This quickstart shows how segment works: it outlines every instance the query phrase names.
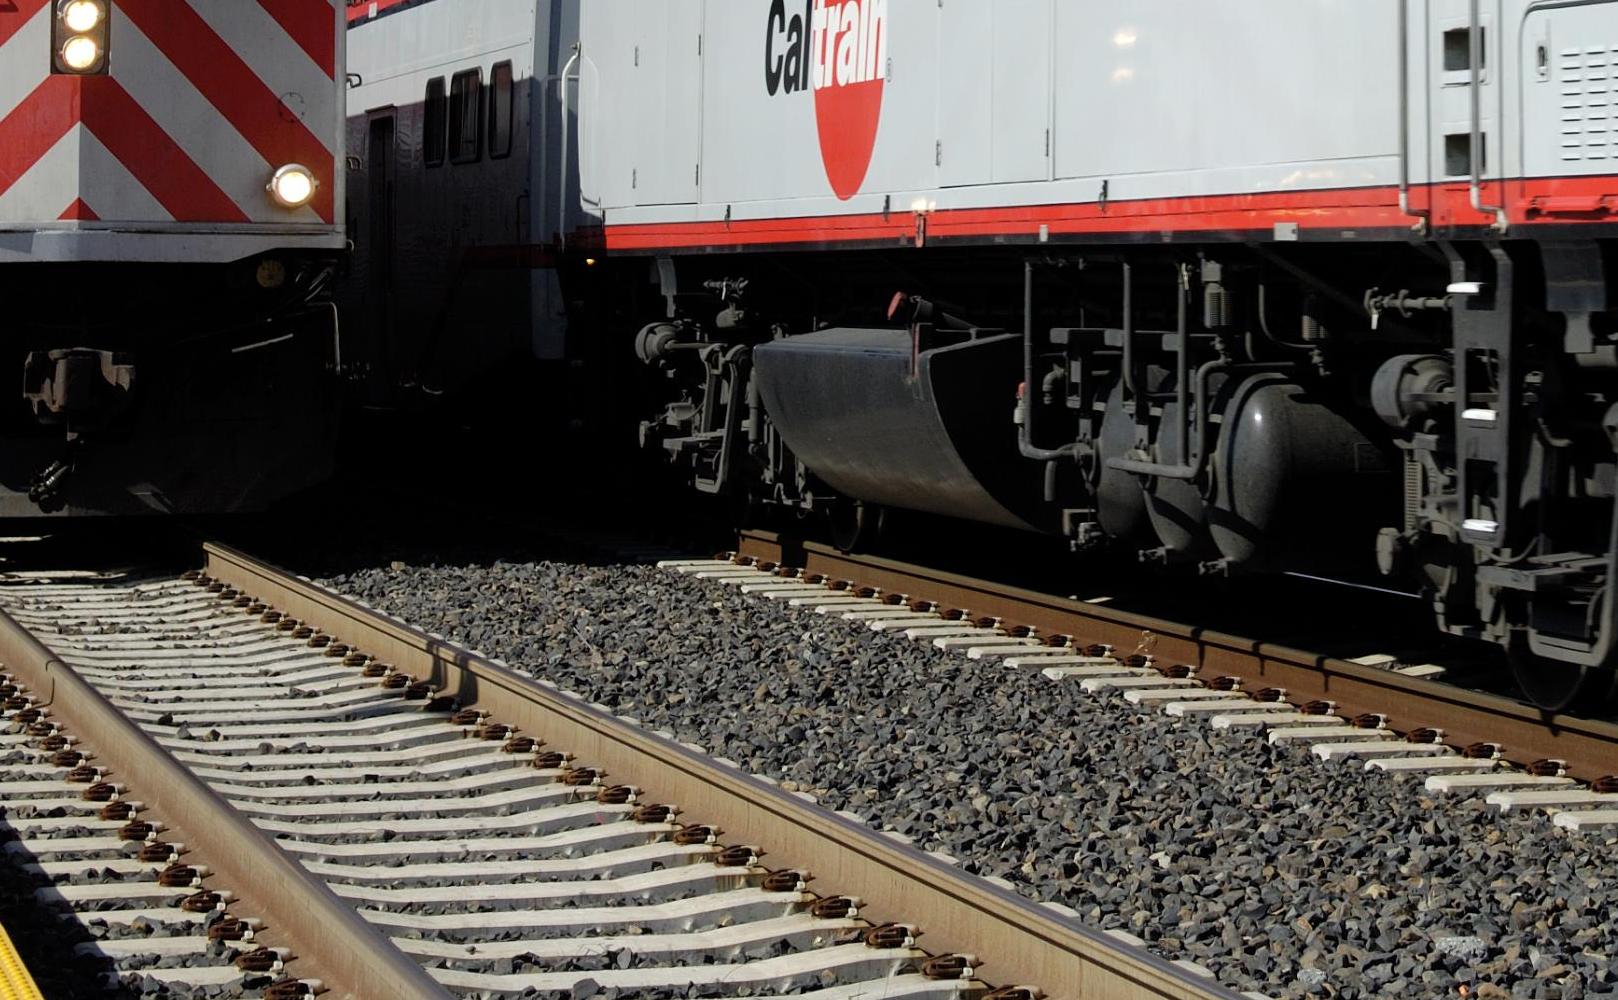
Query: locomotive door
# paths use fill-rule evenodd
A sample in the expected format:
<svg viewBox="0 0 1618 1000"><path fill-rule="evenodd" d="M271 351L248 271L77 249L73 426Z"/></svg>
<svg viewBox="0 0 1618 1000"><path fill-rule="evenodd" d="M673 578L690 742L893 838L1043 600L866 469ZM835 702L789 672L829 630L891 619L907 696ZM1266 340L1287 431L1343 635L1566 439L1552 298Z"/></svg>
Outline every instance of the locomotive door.
<svg viewBox="0 0 1618 1000"><path fill-rule="evenodd" d="M371 357L382 360L386 376L397 375L392 299L396 258L395 166L396 152L395 111L390 109L371 113L368 123L366 159L367 201L366 257L367 273L366 291Z"/></svg>
<svg viewBox="0 0 1618 1000"><path fill-rule="evenodd" d="M636 117L636 162L632 177L636 205L683 204L697 202L700 182L701 133L703 0L665 0L636 8L637 24L633 57L639 97L633 113Z"/></svg>
<svg viewBox="0 0 1618 1000"><path fill-rule="evenodd" d="M935 151L940 187L1049 180L1051 174L1052 0L939 0L937 146Z"/></svg>
<svg viewBox="0 0 1618 1000"><path fill-rule="evenodd" d="M1543 3L1528 10L1520 42L1521 90L1521 174L1527 178L1610 176L1618 171L1618 8L1613 0L1587 0L1583 4ZM1586 218L1618 211L1610 186L1568 185L1567 194L1533 200L1522 207L1536 216Z"/></svg>
<svg viewBox="0 0 1618 1000"><path fill-rule="evenodd" d="M1500 40L1501 0L1427 0L1426 64L1428 68L1429 127L1428 176L1432 182L1432 223L1437 226L1489 224L1505 204L1502 177L1507 166L1502 129L1504 54L1507 50Z"/></svg>

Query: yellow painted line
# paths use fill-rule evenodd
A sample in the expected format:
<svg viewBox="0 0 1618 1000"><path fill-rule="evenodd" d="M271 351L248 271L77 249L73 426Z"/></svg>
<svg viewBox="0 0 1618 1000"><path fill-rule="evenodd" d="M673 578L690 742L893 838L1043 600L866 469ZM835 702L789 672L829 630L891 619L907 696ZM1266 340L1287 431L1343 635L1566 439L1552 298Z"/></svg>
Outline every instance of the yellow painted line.
<svg viewBox="0 0 1618 1000"><path fill-rule="evenodd" d="M4 928L0 926L0 1000L44 1000L28 970L20 958Z"/></svg>

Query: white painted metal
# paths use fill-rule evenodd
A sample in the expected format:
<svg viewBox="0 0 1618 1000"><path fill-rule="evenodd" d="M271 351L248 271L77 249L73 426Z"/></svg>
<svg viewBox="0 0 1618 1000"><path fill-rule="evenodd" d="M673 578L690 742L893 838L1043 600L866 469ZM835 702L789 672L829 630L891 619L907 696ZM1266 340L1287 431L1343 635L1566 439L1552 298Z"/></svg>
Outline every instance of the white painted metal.
<svg viewBox="0 0 1618 1000"><path fill-rule="evenodd" d="M1395 184L1398 169L1397 22L1395 0L1345 5L1324 0L1262 0L1213 17L1189 0L1143 6L1126 0L1006 0L992 4L945 0L888 0L889 62L874 156L863 188L846 202L834 195L820 160L812 92L768 95L764 75L765 7L751 17L709 3L704 28L701 203L693 207L656 205L619 175L625 162L675 175L686 163L658 164L651 139L619 126L614 109L640 106L661 83L627 65L641 7L632 0L600 0L584 5L581 34L588 83L581 95L584 194L604 207L610 222L636 223L719 219L728 210L738 219L881 212L885 200L897 210L1095 202L1105 180L1112 200ZM1230 52L1254 54L1232 72ZM1196 81L1197 100L1186 101L1186 81ZM1252 107L1273 109L1255 125Z"/></svg>
<svg viewBox="0 0 1618 1000"><path fill-rule="evenodd" d="M1522 67L1520 156L1524 173L1529 176L1604 175L1618 170L1618 26L1611 3L1596 2L1579 5L1541 4L1528 11L1522 25L1517 56Z"/></svg>

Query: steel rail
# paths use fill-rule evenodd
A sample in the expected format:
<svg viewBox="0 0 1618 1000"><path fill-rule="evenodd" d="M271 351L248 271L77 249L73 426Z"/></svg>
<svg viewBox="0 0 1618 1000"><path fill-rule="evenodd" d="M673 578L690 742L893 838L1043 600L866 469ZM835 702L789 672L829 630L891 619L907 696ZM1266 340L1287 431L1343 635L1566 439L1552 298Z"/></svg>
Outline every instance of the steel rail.
<svg viewBox="0 0 1618 1000"><path fill-rule="evenodd" d="M1391 728L1404 731L1422 728L1441 728L1448 744L1499 743L1511 761L1524 764L1543 759L1566 759L1570 776L1588 780L1618 773L1618 723L1550 714L1504 697L1404 675L1290 647L881 558L848 555L822 544L798 542L769 532L749 531L739 537L740 554L895 593L1037 629L1043 634L1069 634L1082 643L1108 643L1126 652L1134 650L1147 632L1154 636L1154 654L1160 659L1195 665L1206 676L1239 676L1247 689L1286 688L1290 701L1330 700L1341 715L1386 714Z"/></svg>
<svg viewBox="0 0 1618 1000"><path fill-rule="evenodd" d="M542 684L504 665L224 546L206 544L207 575L387 661L459 699L464 707L479 709L634 783L648 801L668 802L722 829L728 842L764 845L774 866L804 870L862 900L861 915L879 923L924 915L923 942L929 951L972 954L989 963L979 970L984 980L1037 986L1054 998L1125 1000L1156 998L1233 998L1235 994L1195 971L1082 926L1051 909L800 798L731 764Z"/></svg>
<svg viewBox="0 0 1618 1000"><path fill-rule="evenodd" d="M244 906L266 920L277 935L286 939L303 962L317 966L318 976L300 964L300 979L321 978L334 998L353 1000L439 1000L448 995L423 968L403 954L325 884L298 864L267 835L181 764L6 612L0 609L0 661L46 703L53 714L95 747L98 764L139 783L140 796L152 811L173 822L191 849L205 857L214 876L235 894Z"/></svg>

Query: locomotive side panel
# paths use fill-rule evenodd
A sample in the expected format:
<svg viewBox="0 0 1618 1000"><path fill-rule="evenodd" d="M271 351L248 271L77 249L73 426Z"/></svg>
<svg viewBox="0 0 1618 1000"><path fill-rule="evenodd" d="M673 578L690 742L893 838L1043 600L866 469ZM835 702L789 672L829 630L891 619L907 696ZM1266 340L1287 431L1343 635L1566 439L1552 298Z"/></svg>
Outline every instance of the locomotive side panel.
<svg viewBox="0 0 1618 1000"><path fill-rule="evenodd" d="M1521 158L1521 173L1528 177L1581 176L1612 176L1618 168L1618 60L1618 27L1613 24L1613 5L1609 1L1569 7L1542 5L1526 10L1515 58L1520 61L1523 128L1517 153Z"/></svg>
<svg viewBox="0 0 1618 1000"><path fill-rule="evenodd" d="M586 122L584 187L607 211L609 244L618 225L883 215L972 209L1371 188L1386 207L1399 176L1398 3L1388 0L1352 5L1265 0L1192 25L1197 4L1062 3L1040 0L995 4L885 0L759 4L739 15L735 6L707 4L702 41L701 179L698 203L652 195L668 184L689 185L694 165L659 148L657 131L628 126L618 108L660 109L662 95L689 92L691 84L675 63L647 59L642 8L632 0L605 0L585 8L584 50L589 78L581 108ZM1250 114L1257 100L1270 110L1259 120Z"/></svg>
<svg viewBox="0 0 1618 1000"><path fill-rule="evenodd" d="M937 119L939 186L1049 180L1054 138L1051 117L1054 102L1051 77L1054 52L1051 0L1013 0L1007 3L981 5L947 4L939 12Z"/></svg>
<svg viewBox="0 0 1618 1000"><path fill-rule="evenodd" d="M698 199L702 113L702 0L666 0L650 9L641 8L636 17L635 69L649 79L663 81L663 85L642 91L632 105L635 140L649 169L639 174L640 159L632 165L631 189L636 202L650 205L695 203Z"/></svg>
<svg viewBox="0 0 1618 1000"><path fill-rule="evenodd" d="M871 191L925 190L936 184L935 81L931 53L936 42L937 8L932 3L908 5L909 22L918 29L889 43L887 0L848 5L850 24L866 23L864 38L844 45L845 86L820 88L840 108L817 115L814 73L826 70L808 50L814 35L802 25L829 17L830 7L794 1L747 7L706 3L699 39L687 32L675 43L681 51L701 51L700 60L646 59L648 6L636 0L603 0L582 7L583 83L581 90L581 180L587 202L638 217L680 219L723 216L727 206L742 219L844 210L833 183L852 197L862 188ZM654 192L685 186L696 172L690 158L669 159L660 150L661 132L639 129L622 109L659 108L668 93L700 94L700 192L660 212L636 213L632 209L660 203ZM855 203L880 210L883 197L869 193ZM907 76L887 71L906 62L913 68ZM867 99L871 91L881 91L880 107ZM701 74L698 86L681 74ZM831 166L821 156L822 137ZM879 128L885 141L872 142ZM837 71L834 50L831 83ZM691 121L688 106L679 112Z"/></svg>
<svg viewBox="0 0 1618 1000"><path fill-rule="evenodd" d="M1115 179L1116 197L1257 192L1393 184L1397 143L1397 1L1381 0L1360 3L1276 2L1237 4L1220 9L1218 17L1197 17L1194 3L1141 4L1120 0L1058 5L1053 37L1063 39L1064 57L1057 62L1055 173L1058 178Z"/></svg>

